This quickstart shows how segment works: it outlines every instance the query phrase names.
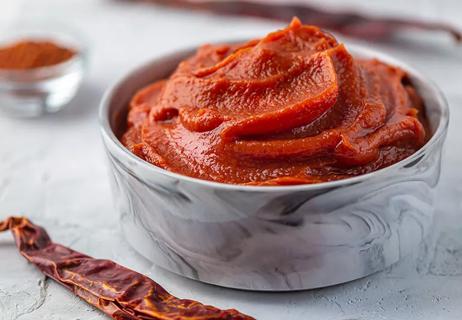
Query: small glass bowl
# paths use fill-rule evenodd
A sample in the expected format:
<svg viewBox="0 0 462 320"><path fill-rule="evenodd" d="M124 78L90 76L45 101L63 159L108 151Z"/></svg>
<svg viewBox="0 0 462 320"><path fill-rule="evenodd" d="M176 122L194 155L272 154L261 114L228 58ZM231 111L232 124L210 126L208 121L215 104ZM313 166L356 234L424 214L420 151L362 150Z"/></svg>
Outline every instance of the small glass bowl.
<svg viewBox="0 0 462 320"><path fill-rule="evenodd" d="M9 115L24 117L36 117L48 113L53 113L62 109L75 95L82 81L87 61L87 50L83 41L72 33L65 31L60 27L52 26L45 27L41 25L24 25L13 28L0 37L0 46L11 44L23 40L52 41L59 45L72 49L77 53L71 58L61 63L49 66L23 70L7 69L0 69L0 111Z"/></svg>

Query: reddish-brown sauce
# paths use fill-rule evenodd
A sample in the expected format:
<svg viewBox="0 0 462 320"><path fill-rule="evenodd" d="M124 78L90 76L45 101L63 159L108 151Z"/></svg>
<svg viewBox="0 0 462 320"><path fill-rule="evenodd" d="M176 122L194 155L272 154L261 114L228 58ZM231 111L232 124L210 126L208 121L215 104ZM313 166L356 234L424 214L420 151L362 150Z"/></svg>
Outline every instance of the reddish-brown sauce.
<svg viewBox="0 0 462 320"><path fill-rule="evenodd" d="M315 27L302 25L298 19L294 19L288 28L269 34L265 38L238 45L206 45L198 49L196 54L182 62L168 79L156 82L139 91L131 100L128 118L128 127L122 138L124 145L141 158L161 168L193 177L220 182L238 184L275 185L314 183L335 180L366 173L388 166L409 156L423 145L427 134L418 115L423 113L423 104L403 70L376 60L355 59L335 38Z"/></svg>

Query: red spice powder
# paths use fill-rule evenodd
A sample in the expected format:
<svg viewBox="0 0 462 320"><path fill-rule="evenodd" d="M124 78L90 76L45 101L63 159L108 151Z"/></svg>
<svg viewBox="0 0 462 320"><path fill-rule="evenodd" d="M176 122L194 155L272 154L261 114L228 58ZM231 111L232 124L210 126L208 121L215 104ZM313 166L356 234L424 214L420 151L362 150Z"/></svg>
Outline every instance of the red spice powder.
<svg viewBox="0 0 462 320"><path fill-rule="evenodd" d="M0 48L0 69L9 69L18 70L31 69L59 64L72 58L76 53L74 50L61 46L51 41L23 40Z"/></svg>

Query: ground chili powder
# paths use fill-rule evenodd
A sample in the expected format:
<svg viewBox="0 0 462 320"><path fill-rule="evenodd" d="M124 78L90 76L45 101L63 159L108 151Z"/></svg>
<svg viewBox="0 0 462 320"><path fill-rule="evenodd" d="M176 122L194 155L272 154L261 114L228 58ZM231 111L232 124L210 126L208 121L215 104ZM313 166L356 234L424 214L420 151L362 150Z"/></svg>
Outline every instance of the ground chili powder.
<svg viewBox="0 0 462 320"><path fill-rule="evenodd" d="M31 69L55 65L68 60L73 57L76 53L75 51L69 48L63 47L51 41L43 40L44 41L34 40L23 40L1 47L0 48L0 69L9 69L18 70Z"/></svg>

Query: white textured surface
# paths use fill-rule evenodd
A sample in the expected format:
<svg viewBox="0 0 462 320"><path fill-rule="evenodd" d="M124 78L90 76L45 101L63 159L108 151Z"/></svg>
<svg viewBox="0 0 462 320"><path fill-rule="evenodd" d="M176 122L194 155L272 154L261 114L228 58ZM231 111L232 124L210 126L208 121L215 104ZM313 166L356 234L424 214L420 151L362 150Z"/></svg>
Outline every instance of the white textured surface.
<svg viewBox="0 0 462 320"><path fill-rule="evenodd" d="M207 41L252 36L270 31L279 25L248 19L236 19L187 14L159 8L106 0L34 0L23 4L23 10L14 9L13 0L0 0L9 4L9 16L0 15L0 20L19 12L27 12L67 22L82 32L90 42L92 50L89 72L78 95L68 108L60 113L38 119L24 120L0 117L0 219L12 214L25 214L48 229L53 239L94 256L113 259L150 276L174 294L226 308L233 307L261 319L462 319L462 313L462 161L462 130L459 124L462 120L462 95L460 78L462 69L462 48L453 46L447 39L428 37L411 45L403 41L393 47L376 45L381 49L417 67L439 84L449 100L452 116L439 192L435 229L430 239L412 256L385 271L364 279L326 289L278 294L245 292L215 287L184 279L152 266L131 250L120 237L110 194L106 164L97 124L97 105L104 89L130 68L151 57L182 47ZM0 238L0 319L105 319L104 315L94 310L51 281L47 280L18 254L10 235L4 233ZM408 2L424 5L423 15L438 16L445 15L454 21L461 20L462 6L460 2L447 0L436 6L428 1L393 1L394 12L401 4L404 12L412 9ZM376 1L373 7L381 9L386 0ZM18 19L28 19L27 13L22 13ZM362 1L348 1L358 5Z"/></svg>

